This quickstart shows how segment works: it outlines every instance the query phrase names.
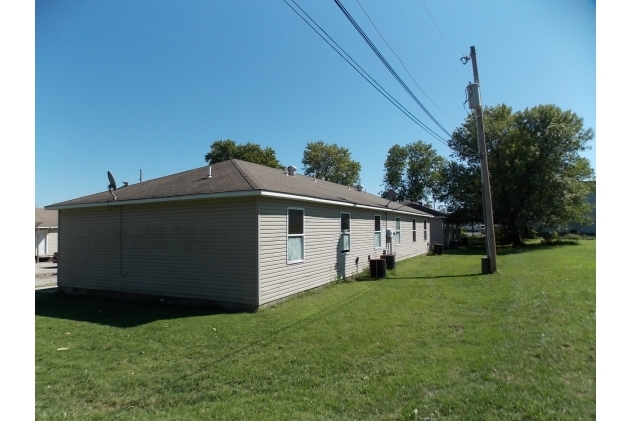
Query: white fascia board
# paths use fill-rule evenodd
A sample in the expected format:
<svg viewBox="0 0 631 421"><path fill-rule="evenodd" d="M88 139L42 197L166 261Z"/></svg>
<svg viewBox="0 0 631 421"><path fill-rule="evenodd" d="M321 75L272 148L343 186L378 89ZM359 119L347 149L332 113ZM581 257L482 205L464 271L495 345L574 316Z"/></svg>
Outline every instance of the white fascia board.
<svg viewBox="0 0 631 421"><path fill-rule="evenodd" d="M110 206L118 206L142 204L153 203L172 202L194 200L202 199L229 198L253 197L261 195L261 191L257 190L251 191L228 192L205 194L153 198L130 200L113 200L105 202L85 204L55 205L46 206L45 209L56 210L86 208Z"/></svg>
<svg viewBox="0 0 631 421"><path fill-rule="evenodd" d="M85 204L57 205L46 206L45 209L50 210L58 210L113 206L120 206L142 204L207 199L233 198L252 197L259 196L326 204L384 212L392 212L420 217L433 218L433 215L409 212L386 207L379 207L310 197L269 191L255 190L248 191L228 192L180 196L154 198L130 200L112 200L105 202Z"/></svg>
<svg viewBox="0 0 631 421"><path fill-rule="evenodd" d="M286 199L318 203L328 204L347 207L365 209L383 212L392 212L421 217L433 218L433 216L428 214L422 214L404 211L386 207L380 207L337 201L296 195L266 191L262 191L261 195L264 197L269 197Z"/></svg>

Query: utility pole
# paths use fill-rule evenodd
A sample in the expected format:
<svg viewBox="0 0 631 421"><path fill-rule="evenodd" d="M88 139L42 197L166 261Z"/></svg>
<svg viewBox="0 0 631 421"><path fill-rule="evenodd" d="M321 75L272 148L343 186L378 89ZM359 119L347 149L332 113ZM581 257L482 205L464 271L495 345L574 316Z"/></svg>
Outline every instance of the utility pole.
<svg viewBox="0 0 631 421"><path fill-rule="evenodd" d="M475 109L479 152L481 165L481 173L483 189L483 198L487 257L482 259L482 274L494 273L497 269L496 262L496 247L490 185L488 168L487 151L484 130L482 108L477 64L475 46L470 46L470 58L472 63L474 78L474 83L469 85L467 89L469 100L469 109ZM465 57L464 64L467 61Z"/></svg>

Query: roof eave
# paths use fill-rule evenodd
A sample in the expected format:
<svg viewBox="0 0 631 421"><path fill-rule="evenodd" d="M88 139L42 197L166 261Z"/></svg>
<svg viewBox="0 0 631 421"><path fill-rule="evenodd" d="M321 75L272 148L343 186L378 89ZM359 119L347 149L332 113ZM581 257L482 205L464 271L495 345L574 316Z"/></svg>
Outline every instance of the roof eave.
<svg viewBox="0 0 631 421"><path fill-rule="evenodd" d="M174 202L193 200L231 198L254 197L259 196L326 204L385 212L391 212L428 218L433 218L431 214L411 212L404 210L394 208L365 205L353 202L346 202L278 192L263 190L249 190L251 191L228 192L180 196L127 200L112 200L104 202L92 203L70 204L57 204L46 206L45 209L52 210L60 210L90 208L112 206L120 206L153 203Z"/></svg>

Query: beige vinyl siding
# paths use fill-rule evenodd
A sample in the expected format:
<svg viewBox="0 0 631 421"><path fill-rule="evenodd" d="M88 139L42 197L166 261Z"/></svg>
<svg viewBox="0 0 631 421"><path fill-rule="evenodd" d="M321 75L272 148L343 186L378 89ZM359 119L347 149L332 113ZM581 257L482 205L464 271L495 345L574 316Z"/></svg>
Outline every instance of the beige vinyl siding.
<svg viewBox="0 0 631 421"><path fill-rule="evenodd" d="M47 240L47 253L52 255L53 253L58 252L58 229L56 228L51 228L48 233Z"/></svg>
<svg viewBox="0 0 631 421"><path fill-rule="evenodd" d="M255 305L258 303L257 228L258 219L255 199L204 200L63 210L59 211L60 237L60 262L58 270L58 282L60 286L199 299Z"/></svg>
<svg viewBox="0 0 631 421"><path fill-rule="evenodd" d="M401 219L400 227L401 237L400 245L396 245L394 235L392 250L396 257L396 261L402 260L408 258L427 253L429 241L431 238L428 225L428 240L424 241L423 230L423 216L413 216L405 214L397 214L392 212L388 212L387 228L396 229L396 217ZM417 229L417 241L413 243L413 226L412 219L416 219Z"/></svg>
<svg viewBox="0 0 631 421"><path fill-rule="evenodd" d="M259 247L260 259L260 304L266 304L306 290L318 287L340 278L354 276L368 266L368 257L376 258L384 249L374 249L374 215L381 215L382 243L385 248L386 215L393 228L394 224L392 213L378 212L371 210L331 205L276 199L261 199L259 207L260 229ZM295 263L287 263L287 207L304 209L304 262ZM398 260L427 252L427 245L422 241L412 244L411 217L400 215L402 219L401 226L402 244L395 248ZM350 212L350 253L340 253L340 212ZM409 224L409 232L405 231Z"/></svg>

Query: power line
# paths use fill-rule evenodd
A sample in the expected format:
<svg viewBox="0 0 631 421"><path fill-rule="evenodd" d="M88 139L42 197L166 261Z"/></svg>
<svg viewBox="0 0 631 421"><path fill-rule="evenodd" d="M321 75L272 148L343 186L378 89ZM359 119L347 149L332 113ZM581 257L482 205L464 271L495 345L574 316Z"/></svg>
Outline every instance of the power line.
<svg viewBox="0 0 631 421"><path fill-rule="evenodd" d="M393 49L379 30L362 5L359 0L356 0L366 16L382 39L389 48L398 59L401 64L409 76L420 91L429 99L431 103L447 117L455 121L455 119L447 114L428 96L418 84L414 78L410 73L400 57Z"/></svg>
<svg viewBox="0 0 631 421"><path fill-rule="evenodd" d="M340 9L355 28L369 46L403 88L430 118L436 125L440 128L450 137L451 137L450 133L444 128L418 99L412 92L395 71L360 27L350 14L344 7L339 0L334 0Z"/></svg>
<svg viewBox="0 0 631 421"><path fill-rule="evenodd" d="M452 49L452 51L458 54L455 49L448 41L440 29L433 17L429 9L424 1L425 0L421 0L421 1L434 25L447 45ZM468 69L470 75L471 73L472 75L471 69Z"/></svg>
<svg viewBox="0 0 631 421"><path fill-rule="evenodd" d="M432 15L424 1L425 0L421 0L426 10L435 26L438 31L443 39L451 49L455 51L455 50L447 40L438 26Z"/></svg>
<svg viewBox="0 0 631 421"><path fill-rule="evenodd" d="M283 0L294 12L335 51L369 83L412 121L441 143L452 149L448 142L432 130L415 116L401 104L390 94L363 69L330 35L315 22L308 13L297 4L295 0L291 0L294 5L313 23L313 25L290 4L287 0ZM472 156L479 156L479 153L471 153ZM451 135L449 138L452 140Z"/></svg>
<svg viewBox="0 0 631 421"><path fill-rule="evenodd" d="M310 17L308 13L297 4L295 0L291 0L302 13L323 33L320 32L286 0L282 0L306 23L332 48L367 81L387 99L416 124L442 143L449 147L448 143L421 121L402 105L377 82L338 44ZM327 37L322 35L322 33Z"/></svg>

